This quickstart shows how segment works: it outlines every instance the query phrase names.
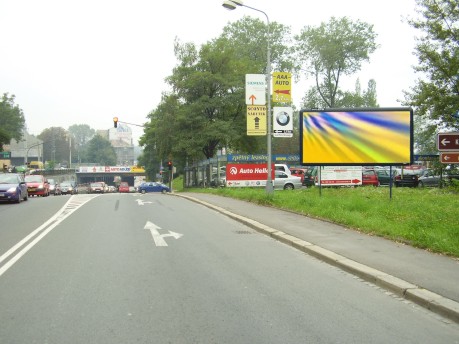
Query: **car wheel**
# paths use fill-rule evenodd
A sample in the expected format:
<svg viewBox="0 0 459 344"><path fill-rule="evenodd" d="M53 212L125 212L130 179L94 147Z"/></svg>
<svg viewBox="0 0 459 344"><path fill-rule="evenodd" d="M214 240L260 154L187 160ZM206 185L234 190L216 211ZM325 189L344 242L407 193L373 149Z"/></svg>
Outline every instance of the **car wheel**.
<svg viewBox="0 0 459 344"><path fill-rule="evenodd" d="M146 192L143 188L141 191L142 194L145 194Z"/></svg>
<svg viewBox="0 0 459 344"><path fill-rule="evenodd" d="M293 190L294 188L295 187L291 184L287 184L284 186L284 190Z"/></svg>
<svg viewBox="0 0 459 344"><path fill-rule="evenodd" d="M418 186L420 187L424 187L424 183L421 181L419 181Z"/></svg>
<svg viewBox="0 0 459 344"><path fill-rule="evenodd" d="M160 192L162 192L162 194L166 194L167 192L168 191L164 189Z"/></svg>

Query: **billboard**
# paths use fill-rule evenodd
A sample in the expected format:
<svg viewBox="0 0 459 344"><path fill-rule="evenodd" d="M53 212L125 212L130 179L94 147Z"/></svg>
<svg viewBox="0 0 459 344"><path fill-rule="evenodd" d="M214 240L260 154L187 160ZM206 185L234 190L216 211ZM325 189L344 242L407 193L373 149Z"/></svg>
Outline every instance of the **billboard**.
<svg viewBox="0 0 459 344"><path fill-rule="evenodd" d="M268 174L267 167L267 163L263 164L226 164L226 186L231 187L247 187L266 186L266 183ZM274 179L275 164L272 164L271 173L272 171L272 179Z"/></svg>
<svg viewBox="0 0 459 344"><path fill-rule="evenodd" d="M398 165L411 164L413 160L413 112L411 108L378 108L374 109L338 109L300 110L300 164L305 165Z"/></svg>

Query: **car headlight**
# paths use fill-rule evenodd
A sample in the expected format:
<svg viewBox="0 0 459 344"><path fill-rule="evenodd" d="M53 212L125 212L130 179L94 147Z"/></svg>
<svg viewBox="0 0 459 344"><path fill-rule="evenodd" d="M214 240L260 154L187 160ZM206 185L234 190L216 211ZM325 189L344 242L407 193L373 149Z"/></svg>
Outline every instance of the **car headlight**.
<svg viewBox="0 0 459 344"><path fill-rule="evenodd" d="M15 193L16 192L16 188L15 187L11 187L11 188L7 190L7 193Z"/></svg>

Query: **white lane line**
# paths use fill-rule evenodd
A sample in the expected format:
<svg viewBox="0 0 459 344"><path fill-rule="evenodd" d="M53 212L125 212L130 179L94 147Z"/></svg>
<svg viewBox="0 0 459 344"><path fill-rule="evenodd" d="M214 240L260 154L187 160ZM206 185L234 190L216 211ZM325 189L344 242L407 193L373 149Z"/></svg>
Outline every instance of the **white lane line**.
<svg viewBox="0 0 459 344"><path fill-rule="evenodd" d="M23 246L34 237L38 236L0 268L0 276L2 275L15 263L53 229L75 211L86 203L99 195L92 195L76 196L72 195L70 199L66 203L56 214L35 230L11 248L4 254L0 258L0 263L2 262ZM39 234L42 230L43 232Z"/></svg>

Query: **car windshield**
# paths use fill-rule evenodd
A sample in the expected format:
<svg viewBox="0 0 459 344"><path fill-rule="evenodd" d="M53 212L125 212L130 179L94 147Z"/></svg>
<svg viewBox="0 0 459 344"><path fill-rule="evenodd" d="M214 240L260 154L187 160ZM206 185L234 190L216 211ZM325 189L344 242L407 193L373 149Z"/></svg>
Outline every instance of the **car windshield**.
<svg viewBox="0 0 459 344"><path fill-rule="evenodd" d="M42 176L30 175L28 176L26 176L25 179L26 182L41 182L43 181L43 177Z"/></svg>
<svg viewBox="0 0 459 344"><path fill-rule="evenodd" d="M0 183L7 184L14 183L18 183L18 179L16 175L5 174L1 174L3 175L0 175Z"/></svg>

